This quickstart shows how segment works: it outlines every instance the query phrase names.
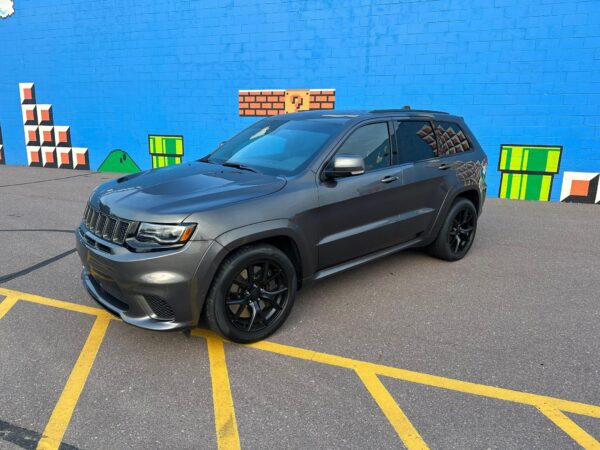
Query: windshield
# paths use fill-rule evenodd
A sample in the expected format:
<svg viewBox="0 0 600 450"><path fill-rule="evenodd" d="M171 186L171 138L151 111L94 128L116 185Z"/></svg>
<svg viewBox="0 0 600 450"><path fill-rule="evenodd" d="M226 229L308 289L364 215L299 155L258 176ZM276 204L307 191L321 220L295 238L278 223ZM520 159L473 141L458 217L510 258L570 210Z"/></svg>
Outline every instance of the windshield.
<svg viewBox="0 0 600 450"><path fill-rule="evenodd" d="M326 119L320 118L316 119L290 120L286 119L265 119L254 124L237 135L202 160L208 162L219 164L234 164L241 168L245 167L264 173L274 175L292 175L305 168L329 140L340 132L346 120L335 118Z"/></svg>

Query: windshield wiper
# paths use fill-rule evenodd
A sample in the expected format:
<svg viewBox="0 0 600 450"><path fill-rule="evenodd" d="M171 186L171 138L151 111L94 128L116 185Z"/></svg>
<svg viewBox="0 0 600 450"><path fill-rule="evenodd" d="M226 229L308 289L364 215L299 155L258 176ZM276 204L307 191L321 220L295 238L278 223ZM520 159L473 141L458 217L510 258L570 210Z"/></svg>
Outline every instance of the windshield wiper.
<svg viewBox="0 0 600 450"><path fill-rule="evenodd" d="M218 164L210 160L210 154L207 155L197 160L199 162L207 163L212 164Z"/></svg>
<svg viewBox="0 0 600 450"><path fill-rule="evenodd" d="M237 169L239 169L251 171L252 172L257 173L259 172L251 167L237 163L231 162L224 162L220 164L227 167L239 168Z"/></svg>

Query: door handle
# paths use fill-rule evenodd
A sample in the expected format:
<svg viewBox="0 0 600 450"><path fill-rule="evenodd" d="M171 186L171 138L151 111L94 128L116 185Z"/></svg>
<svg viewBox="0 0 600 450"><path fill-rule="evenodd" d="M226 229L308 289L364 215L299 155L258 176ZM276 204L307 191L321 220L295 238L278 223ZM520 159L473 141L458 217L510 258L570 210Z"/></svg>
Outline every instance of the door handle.
<svg viewBox="0 0 600 450"><path fill-rule="evenodd" d="M452 167L451 166L450 164L443 163L438 166L439 171L440 170L446 170Z"/></svg>
<svg viewBox="0 0 600 450"><path fill-rule="evenodd" d="M385 176L384 178L380 180L383 183L390 183L399 179L398 178L397 176Z"/></svg>

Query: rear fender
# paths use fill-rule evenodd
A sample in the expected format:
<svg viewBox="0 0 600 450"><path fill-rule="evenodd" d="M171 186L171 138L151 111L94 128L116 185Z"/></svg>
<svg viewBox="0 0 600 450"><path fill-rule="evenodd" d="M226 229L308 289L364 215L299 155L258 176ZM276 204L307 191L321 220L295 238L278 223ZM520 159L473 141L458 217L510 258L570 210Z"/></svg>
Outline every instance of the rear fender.
<svg viewBox="0 0 600 450"><path fill-rule="evenodd" d="M435 240L446 218L449 211L457 197L459 197L462 193L470 191L477 192L479 199L479 205L475 205L476 209L481 213L481 195L475 187L471 186L463 187L447 193L445 198L432 225L426 235L427 236L424 240L423 245L427 245Z"/></svg>

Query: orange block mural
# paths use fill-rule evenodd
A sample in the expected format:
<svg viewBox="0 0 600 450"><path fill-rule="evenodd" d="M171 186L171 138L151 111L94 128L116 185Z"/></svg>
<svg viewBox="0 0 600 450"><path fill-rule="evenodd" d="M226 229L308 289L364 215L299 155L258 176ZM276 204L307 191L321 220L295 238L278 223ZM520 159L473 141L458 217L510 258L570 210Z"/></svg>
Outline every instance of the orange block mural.
<svg viewBox="0 0 600 450"><path fill-rule="evenodd" d="M20 95L28 165L32 166L77 169L89 169L88 148L72 147L70 130L69 126L54 125L54 119L52 105L36 103L36 96L34 83L19 83Z"/></svg>
<svg viewBox="0 0 600 450"><path fill-rule="evenodd" d="M560 200L561 202L576 203L600 204L600 173L564 171Z"/></svg>
<svg viewBox="0 0 600 450"><path fill-rule="evenodd" d="M287 113L291 113L308 110L329 109L334 109L336 92L335 89L291 89L287 90L239 90L238 95L240 116L270 116Z"/></svg>

